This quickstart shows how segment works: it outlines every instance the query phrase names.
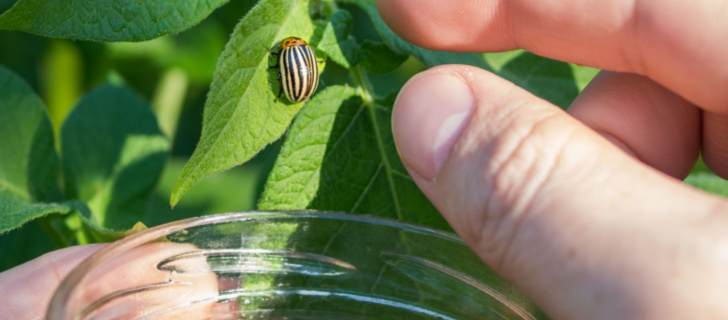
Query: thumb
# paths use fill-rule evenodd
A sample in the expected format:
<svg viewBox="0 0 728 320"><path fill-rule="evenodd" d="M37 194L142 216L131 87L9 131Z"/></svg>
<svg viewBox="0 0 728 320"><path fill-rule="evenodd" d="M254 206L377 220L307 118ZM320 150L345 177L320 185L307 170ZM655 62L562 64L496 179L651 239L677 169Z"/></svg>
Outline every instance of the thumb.
<svg viewBox="0 0 728 320"><path fill-rule="evenodd" d="M728 316L723 304L727 298L728 276L724 271L728 256L726 201L691 188L636 161L621 150L558 108L488 72L468 66L451 65L433 68L411 79L402 90L395 104L392 124L400 157L416 183L456 231L487 264L521 289L552 317L561 319L692 318L703 316L712 318Z"/></svg>

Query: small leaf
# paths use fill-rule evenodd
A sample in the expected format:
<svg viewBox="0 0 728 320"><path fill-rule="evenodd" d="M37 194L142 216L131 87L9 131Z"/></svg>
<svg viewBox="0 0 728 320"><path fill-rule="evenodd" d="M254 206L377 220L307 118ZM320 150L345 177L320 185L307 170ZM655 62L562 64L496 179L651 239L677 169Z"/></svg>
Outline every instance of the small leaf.
<svg viewBox="0 0 728 320"><path fill-rule="evenodd" d="M359 59L359 47L354 38L350 36L350 32L352 23L352 18L350 13L345 10L339 10L333 15L331 20L326 24L320 39L312 40L313 44L335 62L345 68L349 68L355 65Z"/></svg>
<svg viewBox="0 0 728 320"><path fill-rule="evenodd" d="M45 36L86 40L105 41L140 41L152 39L160 36L179 32L196 24L209 15L213 10L227 2L227 0L128 0L64 1L42 0L18 0L14 6L0 16L0 29L24 31Z"/></svg>
<svg viewBox="0 0 728 320"><path fill-rule="evenodd" d="M353 88L332 85L317 95L296 118L267 182L259 208L263 210L306 209L329 210L368 214L397 219L449 230L448 225L417 187L409 176L398 158L390 128L391 106L367 105Z"/></svg>
<svg viewBox="0 0 728 320"><path fill-rule="evenodd" d="M686 183L702 190L726 197L728 197L728 181L721 178L711 172L693 172L685 179L685 183Z"/></svg>
<svg viewBox="0 0 728 320"><path fill-rule="evenodd" d="M22 198L31 201L50 201L59 200L60 194L56 183L59 170L59 161L54 146L54 139L52 126L41 100L24 81L0 65L0 138L0 172L0 188L12 191Z"/></svg>
<svg viewBox="0 0 728 320"><path fill-rule="evenodd" d="M393 71L406 61L409 56L404 54L400 54L393 51L385 44L380 42L374 42L369 40L365 40L361 47L361 57L360 64L369 72L377 74L387 74Z"/></svg>
<svg viewBox="0 0 728 320"><path fill-rule="evenodd" d="M403 54L413 55L429 67L445 64L457 63L477 66L487 70L491 69L484 59L482 54L470 53L461 53L429 50L418 47L402 39L391 30L382 19L377 10L375 0L355 0L356 4L368 14L373 23L375 28L387 45L396 53Z"/></svg>
<svg viewBox="0 0 728 320"><path fill-rule="evenodd" d="M82 219L84 222L84 226L88 227L84 230L88 233L89 238L93 240L94 243L108 242L112 242L121 239L125 237L148 229L146 225L142 222L138 222L131 227L131 228L120 231L115 231L108 229L98 227L95 223L91 222L86 216L82 215Z"/></svg>
<svg viewBox="0 0 728 320"><path fill-rule="evenodd" d="M185 167L172 193L170 201L172 206L176 205L183 194L202 179L246 162L264 147L279 138L285 131L293 117L303 104L290 104L284 97L274 103L279 87L276 78L276 72L267 70L274 60L267 51L275 44L287 36L295 36L308 40L313 34L314 26L308 14L308 1L263 0L256 5L237 26L219 60L208 99L205 106L202 135L199 143L193 155Z"/></svg>
<svg viewBox="0 0 728 320"><path fill-rule="evenodd" d="M67 196L87 202L90 209L89 219L96 227L117 230L124 230L135 224L142 216L145 201L155 185L166 160L169 144L166 138L160 130L156 120L147 103L127 88L103 84L87 93L67 118L61 130L62 151Z"/></svg>

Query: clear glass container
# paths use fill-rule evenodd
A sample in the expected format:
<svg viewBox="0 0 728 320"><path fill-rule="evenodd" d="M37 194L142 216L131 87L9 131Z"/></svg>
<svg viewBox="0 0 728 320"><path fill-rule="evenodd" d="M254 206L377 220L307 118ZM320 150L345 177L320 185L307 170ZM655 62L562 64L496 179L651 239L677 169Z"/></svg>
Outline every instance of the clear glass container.
<svg viewBox="0 0 728 320"><path fill-rule="evenodd" d="M511 285L493 272L454 234L390 220L357 215L305 212L251 212L223 214L184 220L152 228L111 244L88 258L72 271L56 291L49 307L47 320L86 319L446 319L539 319L544 317L528 300Z"/></svg>

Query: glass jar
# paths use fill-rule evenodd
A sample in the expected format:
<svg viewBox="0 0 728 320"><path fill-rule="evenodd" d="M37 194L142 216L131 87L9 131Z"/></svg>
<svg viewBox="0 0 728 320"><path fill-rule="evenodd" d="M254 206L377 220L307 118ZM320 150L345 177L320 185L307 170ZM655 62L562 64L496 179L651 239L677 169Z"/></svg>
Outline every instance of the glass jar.
<svg viewBox="0 0 728 320"><path fill-rule="evenodd" d="M84 261L71 272L55 293L48 310L48 320L113 319L442 319L538 319L544 317L521 293L491 270L454 234L395 221L358 215L301 211L297 212L249 212L214 215L184 220L148 229L107 246Z"/></svg>

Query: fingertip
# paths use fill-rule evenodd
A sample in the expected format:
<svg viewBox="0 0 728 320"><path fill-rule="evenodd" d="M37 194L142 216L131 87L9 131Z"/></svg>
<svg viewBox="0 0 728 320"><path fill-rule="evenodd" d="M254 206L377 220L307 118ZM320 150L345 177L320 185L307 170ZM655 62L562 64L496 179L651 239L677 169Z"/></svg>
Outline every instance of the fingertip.
<svg viewBox="0 0 728 320"><path fill-rule="evenodd" d="M409 80L400 92L395 103L392 122L393 132L398 151L403 162L408 169L428 181L435 179L459 134L467 124L475 107L475 99L471 90L465 80L458 74L450 71L446 68L439 68L426 71Z"/></svg>
<svg viewBox="0 0 728 320"><path fill-rule="evenodd" d="M501 1L455 1L409 0L377 0L376 4L380 15L387 25L398 35L409 42L428 49L437 50L460 51L503 51L517 49L516 45L511 36L511 31L508 23L503 22L508 20Z"/></svg>

